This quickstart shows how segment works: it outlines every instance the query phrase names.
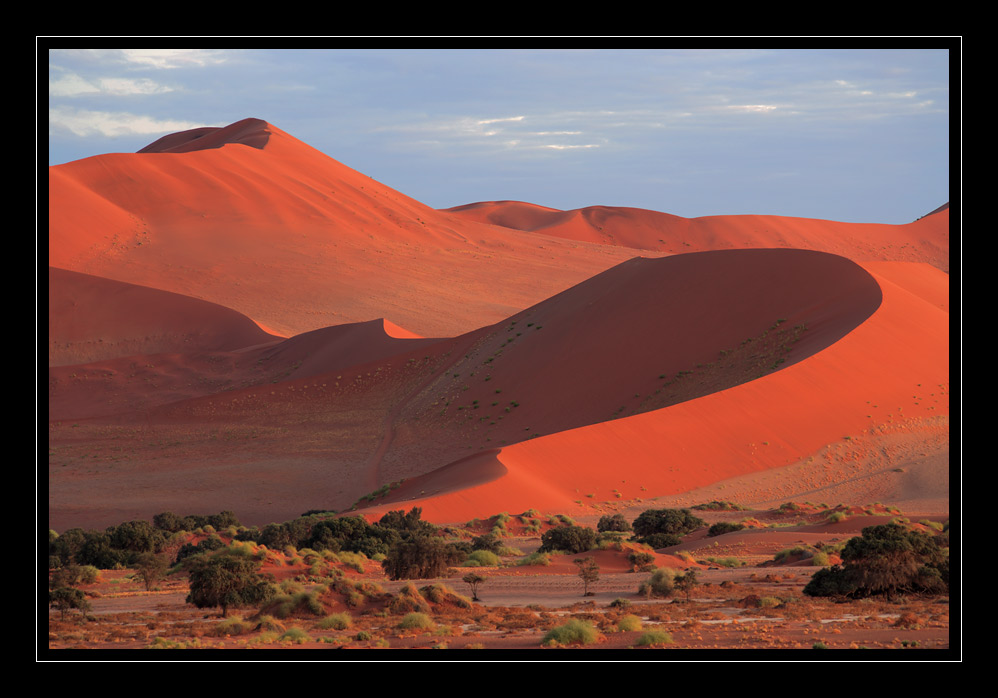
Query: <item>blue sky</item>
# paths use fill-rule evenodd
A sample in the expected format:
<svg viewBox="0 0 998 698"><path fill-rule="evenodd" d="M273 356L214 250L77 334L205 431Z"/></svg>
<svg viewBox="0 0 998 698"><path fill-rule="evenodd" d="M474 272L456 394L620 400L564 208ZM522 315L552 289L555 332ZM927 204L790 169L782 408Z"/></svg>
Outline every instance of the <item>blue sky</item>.
<svg viewBox="0 0 998 698"><path fill-rule="evenodd" d="M428 48L392 49L393 41L347 42L349 49L283 48L294 42L220 40L221 49L86 49L76 40L39 39L42 73L47 48L49 165L109 152L134 152L165 134L201 126L222 126L247 117L262 118L337 160L437 209L484 200L519 200L565 210L592 205L635 206L690 217L725 214L769 214L879 223L907 223L950 200L950 60L956 41L882 41L883 48L832 48L833 42L812 42L812 48L764 48L792 42L731 41L744 48L724 48L722 42L680 42L689 48L580 48L609 42L549 40L550 49L485 49L435 48L432 40L408 40Z"/></svg>

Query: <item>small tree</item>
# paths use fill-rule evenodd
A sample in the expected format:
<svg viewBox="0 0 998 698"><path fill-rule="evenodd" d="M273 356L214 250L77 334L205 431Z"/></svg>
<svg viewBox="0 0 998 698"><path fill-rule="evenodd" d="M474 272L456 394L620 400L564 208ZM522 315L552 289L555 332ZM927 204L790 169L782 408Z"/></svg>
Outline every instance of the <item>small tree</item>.
<svg viewBox="0 0 998 698"><path fill-rule="evenodd" d="M691 599L691 595L694 588L698 585L697 572L696 568L690 568L684 574L676 576L674 580L674 588L678 591L683 592L688 603Z"/></svg>
<svg viewBox="0 0 998 698"><path fill-rule="evenodd" d="M462 580L470 586L472 593L472 601L479 601L477 590L478 586L486 581L486 578L472 572L465 575Z"/></svg>
<svg viewBox="0 0 998 698"><path fill-rule="evenodd" d="M579 577L583 580L584 586L584 596L589 596L593 594L589 590L589 585L599 580L599 567L595 559L591 555L584 558L573 560L574 564L578 566L579 570Z"/></svg>
<svg viewBox="0 0 998 698"><path fill-rule="evenodd" d="M199 608L221 607L223 617L227 617L228 607L262 603L276 594L275 587L264 579L258 572L259 563L250 559L230 555L223 551L214 555L200 554L187 558L184 565L188 568L190 591L185 601Z"/></svg>
<svg viewBox="0 0 998 698"><path fill-rule="evenodd" d="M49 591L49 603L52 608L60 611L60 618L64 621L68 611L74 609L78 610L85 616L86 612L92 609L90 605L82 591L73 587L62 586Z"/></svg>
<svg viewBox="0 0 998 698"><path fill-rule="evenodd" d="M169 566L169 562L165 554L143 553L136 558L135 567L135 577L143 582L146 591L150 591L156 583L165 577Z"/></svg>

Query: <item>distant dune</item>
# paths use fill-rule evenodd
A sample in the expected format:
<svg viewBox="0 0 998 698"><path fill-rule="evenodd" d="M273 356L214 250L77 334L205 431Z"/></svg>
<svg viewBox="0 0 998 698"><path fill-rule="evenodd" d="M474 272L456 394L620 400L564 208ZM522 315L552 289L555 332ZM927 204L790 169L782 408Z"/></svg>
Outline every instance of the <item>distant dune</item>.
<svg viewBox="0 0 998 698"><path fill-rule="evenodd" d="M393 484L385 499L363 500L369 513L418 504L430 521L445 522L529 509L577 512L597 503L668 497L792 466L799 491L845 485L853 464L867 463L896 474L911 456L910 443L948 441L949 347L948 207L943 207L908 225L886 226L764 216L723 216L689 219L638 209L595 207L565 212L519 202L490 202L437 212L350 169L261 120L248 119L221 129L206 128L165 136L138 153L104 155L50 168L49 383L49 498L51 527L104 526L169 510L184 514L234 510L246 524L279 522L311 509L346 509L378 489ZM732 485L732 497L772 499L772 492ZM892 492L941 493L909 478Z"/></svg>
<svg viewBox="0 0 998 698"><path fill-rule="evenodd" d="M483 222L519 230L542 233L567 239L676 254L718 249L769 248L809 249L835 253L855 260L904 261L925 262L945 271L949 271L949 217L948 204L911 223L899 225L845 223L825 220L758 215L714 216L689 219L649 210L622 207L592 206L567 212L515 201L494 201L459 206L446 210L470 221Z"/></svg>
<svg viewBox="0 0 998 698"><path fill-rule="evenodd" d="M269 334L248 318L228 308L182 295L59 269L49 268L49 365L79 364L123 356L173 352L229 350L275 341L279 338Z"/></svg>

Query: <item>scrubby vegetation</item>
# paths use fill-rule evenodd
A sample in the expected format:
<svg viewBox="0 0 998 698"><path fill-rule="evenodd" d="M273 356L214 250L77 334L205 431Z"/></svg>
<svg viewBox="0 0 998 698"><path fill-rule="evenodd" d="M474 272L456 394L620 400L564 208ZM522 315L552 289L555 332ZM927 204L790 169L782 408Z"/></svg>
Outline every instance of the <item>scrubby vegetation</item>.
<svg viewBox="0 0 998 698"><path fill-rule="evenodd" d="M864 528L861 536L850 539L843 548L841 555L844 564L818 570L804 589L804 593L811 596L838 596L854 598L883 595L890 599L900 593L943 594L949 591L949 570L948 539L944 536L938 538L897 523L890 523Z"/></svg>
<svg viewBox="0 0 998 698"><path fill-rule="evenodd" d="M156 649L328 645L362 647L485 647L521 632L531 646L566 647L599 643L615 647L685 646L702 634L711 637L726 630L703 622L718 617L711 609L741 607L746 615L816 621L842 615L840 603L871 604L878 595L904 607L885 622L898 632L922 632L947 622L947 605L930 597L915 609L901 598L947 592L949 527L896 520L885 527L872 527L847 543L800 545L777 552L771 561L752 560L740 552L743 542L689 540L678 553L687 569L653 566L672 557L654 554L635 540L639 527L647 536L671 536L681 541L691 527L706 527L686 510L655 510L643 520L682 522L633 527L621 514L604 515L594 529L561 517L518 516L486 518L468 527L440 527L421 520L421 510L389 512L371 524L359 517L316 513L261 529L244 527L227 518L213 519L226 527L218 531L205 520L195 532L130 524L98 532L50 533L50 641L85 647L84 637L102 636L104 645L133 639ZM183 620L134 613L134 619L115 625L101 596L157 594L161 590L188 599L190 614ZM530 603L506 608L489 603L508 595L510 587L504 576L546 577L543 586L551 584L551 573L561 575L564 602L551 608ZM639 572L630 588L610 604L578 599L579 593L601 592L596 561ZM551 548L526 555L507 546L497 532L500 523L519 536L537 521L541 529L534 534ZM762 567L788 561L795 569L755 575L748 570L717 584L719 573L700 569L704 562L746 564ZM470 598L454 592L442 581L380 585L373 575L400 580L439 577L468 585ZM96 559L119 560L109 569L76 562L75 551L82 550ZM810 583L798 567L804 560L820 566L841 559L839 566L815 571ZM749 646L767 646L774 634L752 632L746 624L739 635L758 640ZM875 622L877 606L849 610L850 614ZM483 607L478 596L486 581L497 586ZM513 569L513 565L555 566L552 570ZM184 518L157 516L164 525L175 526ZM902 635L907 647L925 647ZM829 647L844 647L833 634ZM713 551L731 558L703 556Z"/></svg>
<svg viewBox="0 0 998 698"><path fill-rule="evenodd" d="M582 645L587 645L595 643L599 640L600 635L598 631L590 622L578 619L571 619L565 623L549 630L543 637L541 643L544 646L552 647L577 644Z"/></svg>

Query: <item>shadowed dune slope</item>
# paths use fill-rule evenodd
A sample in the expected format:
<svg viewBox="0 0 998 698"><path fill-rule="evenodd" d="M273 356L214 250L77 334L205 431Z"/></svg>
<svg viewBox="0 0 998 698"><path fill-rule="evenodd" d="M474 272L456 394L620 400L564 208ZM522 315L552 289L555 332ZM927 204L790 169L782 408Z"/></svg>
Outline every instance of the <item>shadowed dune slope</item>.
<svg viewBox="0 0 998 698"><path fill-rule="evenodd" d="M811 249L837 254L856 260L906 261L925 262L945 271L949 271L949 212L947 204L912 223L899 225L847 223L825 220L763 215L736 215L687 218L649 210L623 207L595 206L565 211L514 201L492 201L454 207L446 211L471 220L575 240L670 253L681 253L716 249L781 248Z"/></svg>
<svg viewBox="0 0 998 698"><path fill-rule="evenodd" d="M733 250L628 261L476 335L471 349L418 395L409 400L399 419L417 434L430 427L452 434L450 441L484 448L650 411L727 389L803 360L839 340L870 316L881 302L881 289L868 272L849 260L837 256L801 250ZM414 438L408 460L423 446Z"/></svg>
<svg viewBox="0 0 998 698"><path fill-rule="evenodd" d="M208 302L176 294L59 269L49 268L49 349L50 365L82 364L120 356L162 353L233 350L278 340L246 317L230 309Z"/></svg>
<svg viewBox="0 0 998 698"><path fill-rule="evenodd" d="M423 508L425 518L437 521L462 520L485 511L521 511L532 507L548 511L577 512L580 502L626 500L686 491L737 476L804 461L825 446L866 435L918 429L927 419L936 423L949 417L948 314L936 301L947 294L948 275L920 264L878 263L875 268L889 267L887 276L872 272L883 292L883 302L872 316L838 341L798 363L755 380L660 409L548 435L482 454L408 483L396 494ZM751 501L752 492L733 490L724 494L736 501Z"/></svg>
<svg viewBox="0 0 998 698"><path fill-rule="evenodd" d="M266 486L274 520L311 508L341 509L384 484L428 475L434 481L466 486L497 476L521 447L529 450L563 434L578 434L609 420L610 433L642 413L665 413L665 407L728 391L821 353L874 313L881 301L880 287L867 272L849 260L822 253L793 250L738 250L631 260L504 321L451 340L393 339L376 323L309 333L240 354L216 397L207 393L88 424L96 440L87 452L100 454L105 427L129 431L140 425L153 451L133 450L129 479L91 477L93 506L123 500L148 466L150 479L181 471L202 498L232 501L233 489L212 477L213 463L231 458L232 448L205 438L205 433L252 434L252 460L258 469L273 464ZM500 481L544 502L563 496L559 459L546 454ZM630 464L606 463L598 467L579 462L576 488L597 481L607 484L630 469ZM310 488L301 490L298 467L312 471ZM85 437L83 427L70 429L73 451ZM171 508L169 487L152 513ZM652 435L644 435L633 446L640 449ZM129 393L123 378L117 379L124 397ZM502 507L503 496L484 505ZM254 386L231 390L252 378ZM361 356L368 363L346 366ZM293 502L286 511L276 501Z"/></svg>
<svg viewBox="0 0 998 698"><path fill-rule="evenodd" d="M587 245L468 221L429 208L341 164L262 120L248 119L219 130L200 129L164 137L139 153L101 155L49 168L49 265L205 299L231 308L284 336L335 325L386 318L422 336L452 336L495 322L634 255L626 250Z"/></svg>

